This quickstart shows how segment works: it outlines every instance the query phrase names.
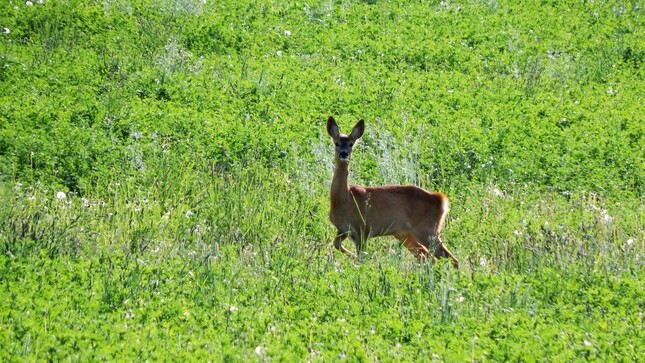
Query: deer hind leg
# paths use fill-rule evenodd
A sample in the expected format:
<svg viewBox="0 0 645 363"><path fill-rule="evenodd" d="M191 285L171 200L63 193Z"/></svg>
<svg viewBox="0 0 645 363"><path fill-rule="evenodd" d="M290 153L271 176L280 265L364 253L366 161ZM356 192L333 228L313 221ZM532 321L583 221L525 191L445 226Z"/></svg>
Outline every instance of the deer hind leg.
<svg viewBox="0 0 645 363"><path fill-rule="evenodd" d="M440 258L450 258L452 261L453 266L458 269L459 267L459 262L449 249L447 248L439 236L434 237L435 243L435 256L437 259Z"/></svg>
<svg viewBox="0 0 645 363"><path fill-rule="evenodd" d="M349 256L354 259L356 259L356 256L354 255L342 245L342 241L346 239L347 237L347 233L339 231L338 230L336 237L334 238L333 245L336 249Z"/></svg>
<svg viewBox="0 0 645 363"><path fill-rule="evenodd" d="M418 233L416 236L428 250L434 251L434 255L435 259L444 258L450 258L454 267L459 269L459 262L449 249L445 245L441 239L435 231L430 233L424 233L420 235ZM422 237L420 236L428 236L430 237Z"/></svg>
<svg viewBox="0 0 645 363"><path fill-rule="evenodd" d="M449 249L445 245L443 241L441 240L440 235L445 223L449 208L447 199L445 199L442 206L443 211L441 215L439 220L432 231L426 236L430 236L428 245L428 249L430 243L433 243L435 250L434 254L436 258L451 258L454 268L459 268L459 262Z"/></svg>
<svg viewBox="0 0 645 363"><path fill-rule="evenodd" d="M417 239L411 234L405 234L403 235L396 235L395 237L420 261L425 261L429 254L428 250L423 244L419 243Z"/></svg>

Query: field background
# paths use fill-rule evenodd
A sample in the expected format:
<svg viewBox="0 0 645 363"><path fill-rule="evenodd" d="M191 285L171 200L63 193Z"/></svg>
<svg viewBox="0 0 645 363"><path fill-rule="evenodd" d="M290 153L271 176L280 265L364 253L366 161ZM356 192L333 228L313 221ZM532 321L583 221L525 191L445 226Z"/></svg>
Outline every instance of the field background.
<svg viewBox="0 0 645 363"><path fill-rule="evenodd" d="M636 361L645 355L645 120L645 11L641 1L275 1L112 0L96 1L11 0L0 3L0 261L0 361L188 360L215 361ZM334 115L346 133L359 118L366 119L366 134L354 153L351 180L358 185L411 184L445 193L453 202L443 239L463 264L458 271L445 264L419 264L393 238L370 239L363 262L356 264L330 247L334 232L326 214L334 151L324 129L328 115Z"/></svg>

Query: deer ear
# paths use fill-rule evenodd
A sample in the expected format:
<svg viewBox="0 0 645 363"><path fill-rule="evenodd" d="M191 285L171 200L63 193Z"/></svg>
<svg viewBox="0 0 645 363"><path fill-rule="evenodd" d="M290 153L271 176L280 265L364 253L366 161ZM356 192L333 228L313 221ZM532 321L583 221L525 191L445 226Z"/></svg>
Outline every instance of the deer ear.
<svg viewBox="0 0 645 363"><path fill-rule="evenodd" d="M327 126L327 131L329 135L333 138L337 137L340 134L339 129L337 124L335 120L331 115L328 119Z"/></svg>
<svg viewBox="0 0 645 363"><path fill-rule="evenodd" d="M363 135L365 126L364 125L364 120L360 119L357 123L352 130L350 137L351 137L355 140L359 139L362 135Z"/></svg>

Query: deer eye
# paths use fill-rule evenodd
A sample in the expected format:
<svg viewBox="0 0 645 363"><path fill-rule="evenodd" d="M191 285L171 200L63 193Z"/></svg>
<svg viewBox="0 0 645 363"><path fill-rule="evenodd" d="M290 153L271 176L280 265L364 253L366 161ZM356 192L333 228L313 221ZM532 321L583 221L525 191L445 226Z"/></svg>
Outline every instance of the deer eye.
<svg viewBox="0 0 645 363"><path fill-rule="evenodd" d="M337 143L336 141L335 146L337 146L338 148L339 144L338 141Z"/></svg>
<svg viewBox="0 0 645 363"><path fill-rule="evenodd" d="M354 144L352 143L350 143L350 147L353 147Z"/></svg>

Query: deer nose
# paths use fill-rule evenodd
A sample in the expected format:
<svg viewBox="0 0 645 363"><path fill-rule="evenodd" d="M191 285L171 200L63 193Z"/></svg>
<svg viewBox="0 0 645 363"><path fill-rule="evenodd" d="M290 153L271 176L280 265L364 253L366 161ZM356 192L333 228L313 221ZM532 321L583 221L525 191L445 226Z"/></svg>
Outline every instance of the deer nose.
<svg viewBox="0 0 645 363"><path fill-rule="evenodd" d="M342 159L348 159L349 155L350 154L346 151L342 151L339 153L339 157Z"/></svg>

